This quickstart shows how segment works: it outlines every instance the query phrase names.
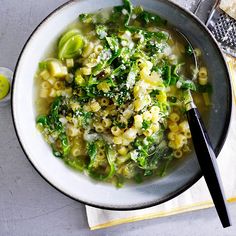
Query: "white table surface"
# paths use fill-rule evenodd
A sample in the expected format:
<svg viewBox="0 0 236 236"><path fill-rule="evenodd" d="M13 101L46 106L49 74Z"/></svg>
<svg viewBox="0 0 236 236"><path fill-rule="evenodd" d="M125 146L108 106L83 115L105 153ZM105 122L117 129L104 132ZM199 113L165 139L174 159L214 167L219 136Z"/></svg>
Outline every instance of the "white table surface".
<svg viewBox="0 0 236 236"><path fill-rule="evenodd" d="M85 209L84 205L65 196L56 190L43 179L40 176L31 165L25 156L20 146L16 137L12 122L10 106L4 108L0 108L0 217L0 236L31 236L38 235L42 236L53 235L59 236L84 235L149 235L173 236L171 235L192 236L204 235L221 236L236 235L236 204L230 204L230 211L234 226L226 229L222 228L214 208L187 213L174 216L131 223L95 231L90 231L87 222ZM4 66L13 70L22 47L32 31L40 22L44 18L53 10L67 0L0 0L0 66ZM197 0L174 0L184 7L193 9ZM205 18L207 12L207 6L213 0L205 0L200 15Z"/></svg>

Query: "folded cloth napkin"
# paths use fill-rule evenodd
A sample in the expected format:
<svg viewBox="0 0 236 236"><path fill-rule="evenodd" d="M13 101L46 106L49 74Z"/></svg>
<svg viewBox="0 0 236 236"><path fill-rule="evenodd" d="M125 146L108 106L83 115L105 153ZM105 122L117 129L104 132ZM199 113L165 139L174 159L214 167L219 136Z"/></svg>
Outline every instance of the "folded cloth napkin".
<svg viewBox="0 0 236 236"><path fill-rule="evenodd" d="M220 4L220 8L226 12L227 14L236 19L236 1L234 0L221 0Z"/></svg>
<svg viewBox="0 0 236 236"><path fill-rule="evenodd" d="M202 177L195 185L177 197L160 205L140 210L126 211L115 211L98 209L93 207L87 206L86 207L87 216L90 229L94 230L124 223L132 222L145 219L167 216L190 211L212 207L213 205L209 192L204 179ZM236 147L236 99L233 99L233 107L231 123L229 133L225 144L217 160L219 165L220 171L228 202L236 202L236 157L235 159ZM234 88L233 90L236 92L236 62L231 58L227 57L228 62L232 77L232 84Z"/></svg>

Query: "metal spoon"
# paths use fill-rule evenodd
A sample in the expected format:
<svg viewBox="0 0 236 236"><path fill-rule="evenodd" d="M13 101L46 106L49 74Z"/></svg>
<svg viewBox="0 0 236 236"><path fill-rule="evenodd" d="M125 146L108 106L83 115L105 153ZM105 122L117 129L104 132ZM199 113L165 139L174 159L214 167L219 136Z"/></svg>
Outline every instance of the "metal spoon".
<svg viewBox="0 0 236 236"><path fill-rule="evenodd" d="M215 205L217 212L223 226L224 227L231 226L231 222L228 211L226 202L226 198L224 192L223 187L215 154L209 137L207 131L201 118L198 110L193 100L191 93L188 88L184 93L184 99L186 110L186 112L189 124L193 142L198 161L209 190L213 201ZM176 30L178 34L183 40L188 45L193 49L191 44L187 37L180 31ZM197 58L193 50L191 58L196 69L197 69Z"/></svg>

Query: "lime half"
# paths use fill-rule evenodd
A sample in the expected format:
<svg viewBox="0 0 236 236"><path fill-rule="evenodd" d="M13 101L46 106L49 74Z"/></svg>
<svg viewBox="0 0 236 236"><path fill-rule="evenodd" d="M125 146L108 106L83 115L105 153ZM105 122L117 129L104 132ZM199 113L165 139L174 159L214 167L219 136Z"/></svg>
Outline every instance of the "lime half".
<svg viewBox="0 0 236 236"><path fill-rule="evenodd" d="M0 74L0 100L4 98L8 95L10 88L10 84L8 80L4 75Z"/></svg>

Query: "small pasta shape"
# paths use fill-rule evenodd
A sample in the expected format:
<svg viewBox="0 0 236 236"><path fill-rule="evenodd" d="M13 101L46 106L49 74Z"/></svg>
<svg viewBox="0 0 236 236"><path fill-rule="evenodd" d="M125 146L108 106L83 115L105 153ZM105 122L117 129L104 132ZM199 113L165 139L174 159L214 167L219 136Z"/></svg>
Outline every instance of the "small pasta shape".
<svg viewBox="0 0 236 236"><path fill-rule="evenodd" d="M52 88L49 93L49 97L56 97L57 95L56 90Z"/></svg>
<svg viewBox="0 0 236 236"><path fill-rule="evenodd" d="M91 111L91 106L87 105L84 105L83 108L84 111L89 112Z"/></svg>
<svg viewBox="0 0 236 236"><path fill-rule="evenodd" d="M108 83L106 82L102 82L97 85L98 90L102 90L105 94L106 93L110 91L110 87Z"/></svg>
<svg viewBox="0 0 236 236"><path fill-rule="evenodd" d="M74 59L72 58L68 59L66 59L66 66L69 68L74 67Z"/></svg>
<svg viewBox="0 0 236 236"><path fill-rule="evenodd" d="M81 128L78 128L78 133L77 137L79 137L83 136L84 132L83 128L79 127Z"/></svg>
<svg viewBox="0 0 236 236"><path fill-rule="evenodd" d="M115 136L113 139L114 144L118 144L116 145L122 144L122 137L120 136Z"/></svg>
<svg viewBox="0 0 236 236"><path fill-rule="evenodd" d="M83 86L85 84L85 80L82 76L81 74L77 74L77 76L75 78L75 83L78 85Z"/></svg>
<svg viewBox="0 0 236 236"><path fill-rule="evenodd" d="M168 128L173 132L177 132L179 129L179 127L177 123L173 122L171 122L170 124L169 122Z"/></svg>
<svg viewBox="0 0 236 236"><path fill-rule="evenodd" d="M183 152L190 152L191 150L189 146L188 145L184 145L182 149Z"/></svg>
<svg viewBox="0 0 236 236"><path fill-rule="evenodd" d="M96 66L99 62L100 61L96 58L87 58L89 59L85 59L87 60L83 62L83 66L84 65L89 68L92 68Z"/></svg>
<svg viewBox="0 0 236 236"><path fill-rule="evenodd" d="M100 101L101 106L108 106L110 102L108 98L101 98Z"/></svg>
<svg viewBox="0 0 236 236"><path fill-rule="evenodd" d="M144 101L139 99L138 99L134 101L134 107L135 111L139 111L143 109L145 106L146 105Z"/></svg>
<svg viewBox="0 0 236 236"><path fill-rule="evenodd" d="M168 135L167 135L169 140L174 141L177 133L173 132L169 132Z"/></svg>
<svg viewBox="0 0 236 236"><path fill-rule="evenodd" d="M118 111L117 113L117 110L112 110L111 112L110 110L110 115L113 116L117 115Z"/></svg>
<svg viewBox="0 0 236 236"><path fill-rule="evenodd" d="M202 53L200 49L199 48L195 48L194 51L195 55L198 57L200 57Z"/></svg>
<svg viewBox="0 0 236 236"><path fill-rule="evenodd" d="M208 74L207 71L206 67L200 67L198 75L200 76L198 77L207 77Z"/></svg>
<svg viewBox="0 0 236 236"><path fill-rule="evenodd" d="M180 134L177 134L175 139L175 143L177 148L181 148L183 145L187 143L187 139L184 135Z"/></svg>
<svg viewBox="0 0 236 236"><path fill-rule="evenodd" d="M94 125L96 132L101 133L105 130L102 124L95 123Z"/></svg>
<svg viewBox="0 0 236 236"><path fill-rule="evenodd" d="M191 134L190 130L186 131L185 130L184 134L188 140L189 139L192 137Z"/></svg>
<svg viewBox="0 0 236 236"><path fill-rule="evenodd" d="M81 152L79 147L77 146L73 146L75 147L72 147L71 151L71 155L75 157L77 157L81 155Z"/></svg>
<svg viewBox="0 0 236 236"><path fill-rule="evenodd" d="M86 58L87 57L92 53L94 48L94 44L91 42L88 44L87 45L84 49L82 55L82 57Z"/></svg>
<svg viewBox="0 0 236 236"><path fill-rule="evenodd" d="M99 54L100 54L103 49L103 46L101 45L96 45L94 48L94 53L98 55Z"/></svg>
<svg viewBox="0 0 236 236"><path fill-rule="evenodd" d="M44 89L50 89L51 88L51 84L49 82L45 81L44 80L41 84L41 88Z"/></svg>
<svg viewBox="0 0 236 236"><path fill-rule="evenodd" d="M173 122L178 122L180 120L180 116L176 113L174 112L170 114L169 119Z"/></svg>
<svg viewBox="0 0 236 236"><path fill-rule="evenodd" d="M122 147L118 149L118 153L121 155L126 155L128 153L128 149L124 146L122 146Z"/></svg>
<svg viewBox="0 0 236 236"><path fill-rule="evenodd" d="M39 76L44 80L48 80L50 77L50 73L46 70L42 70L44 71L40 72Z"/></svg>
<svg viewBox="0 0 236 236"><path fill-rule="evenodd" d="M205 77L199 77L198 80L199 84L204 86L205 85L208 83L208 77L207 76Z"/></svg>
<svg viewBox="0 0 236 236"><path fill-rule="evenodd" d="M151 113L154 114L159 114L160 110L161 109L157 106L152 106L150 110Z"/></svg>
<svg viewBox="0 0 236 236"><path fill-rule="evenodd" d="M61 81L57 81L55 82L53 87L55 88L53 89L59 90L63 89L64 85L65 84Z"/></svg>
<svg viewBox="0 0 236 236"><path fill-rule="evenodd" d="M106 128L110 127L112 125L112 121L110 119L106 118L105 117L102 121L103 126Z"/></svg>
<svg viewBox="0 0 236 236"><path fill-rule="evenodd" d="M176 145L174 141L169 141L168 144L169 147L173 149L177 149Z"/></svg>
<svg viewBox="0 0 236 236"><path fill-rule="evenodd" d="M114 125L111 129L111 133L115 136L120 136L123 132L119 127L115 126Z"/></svg>
<svg viewBox="0 0 236 236"><path fill-rule="evenodd" d="M121 123L127 124L128 120L123 116L122 115L118 117L118 121Z"/></svg>
<svg viewBox="0 0 236 236"><path fill-rule="evenodd" d="M47 81L52 85L55 85L53 84L57 81L56 78L52 77L50 77Z"/></svg>
<svg viewBox="0 0 236 236"><path fill-rule="evenodd" d="M150 128L149 128L142 133L147 137L151 136L153 134L153 130Z"/></svg>
<svg viewBox="0 0 236 236"><path fill-rule="evenodd" d="M90 104L91 111L96 112L98 112L101 108L100 104L97 102L95 101Z"/></svg>
<svg viewBox="0 0 236 236"><path fill-rule="evenodd" d="M57 96L62 96L63 91L61 90L57 90L56 92Z"/></svg>
<svg viewBox="0 0 236 236"><path fill-rule="evenodd" d="M142 115L143 119L149 121L152 119L152 115L149 111L145 111Z"/></svg>
<svg viewBox="0 0 236 236"><path fill-rule="evenodd" d="M145 68L150 71L152 69L153 65L150 61L146 61L146 60L140 58L140 59L137 60L138 64L138 65L141 69Z"/></svg>
<svg viewBox="0 0 236 236"><path fill-rule="evenodd" d="M176 158L181 158L183 156L183 152L182 151L178 149L177 151L176 149L173 153L173 156Z"/></svg>
<svg viewBox="0 0 236 236"><path fill-rule="evenodd" d="M153 123L157 123L160 119L159 112L160 112L160 108L156 106L155 106L151 108L150 111L152 116L151 120Z"/></svg>
<svg viewBox="0 0 236 236"><path fill-rule="evenodd" d="M141 80L146 80L147 77L148 79L150 72L150 71L147 67L143 67L141 71L140 72L140 76Z"/></svg>
<svg viewBox="0 0 236 236"><path fill-rule="evenodd" d="M151 122L152 121L154 123L158 123L159 119L160 121L160 116L157 114L152 114Z"/></svg>
<svg viewBox="0 0 236 236"><path fill-rule="evenodd" d="M160 128L160 127L159 123L155 123L157 124L151 124L150 128L153 132L153 133L157 132Z"/></svg>
<svg viewBox="0 0 236 236"><path fill-rule="evenodd" d="M104 150L99 150L97 153L97 157L102 159L105 158L106 154L105 154Z"/></svg>
<svg viewBox="0 0 236 236"><path fill-rule="evenodd" d="M103 117L107 117L109 115L109 111L106 109L102 111L101 112L101 113Z"/></svg>
<svg viewBox="0 0 236 236"><path fill-rule="evenodd" d="M83 67L81 68L80 69L81 73L84 75L90 75L92 72L91 67Z"/></svg>
<svg viewBox="0 0 236 236"><path fill-rule="evenodd" d="M133 89L133 93L135 99L136 98L139 96L140 90L140 86L139 85L135 85Z"/></svg>
<svg viewBox="0 0 236 236"><path fill-rule="evenodd" d="M134 128L130 128L124 132L123 136L124 138L129 140L132 141L136 138L137 132L138 131Z"/></svg>
<svg viewBox="0 0 236 236"><path fill-rule="evenodd" d="M116 110L116 106L113 104L109 106L105 109L110 112L114 110L115 108Z"/></svg>
<svg viewBox="0 0 236 236"><path fill-rule="evenodd" d="M128 119L132 116L133 112L132 110L128 109L126 109L123 113L123 117L126 119Z"/></svg>
<svg viewBox="0 0 236 236"><path fill-rule="evenodd" d="M131 141L125 138L122 138L122 145L127 146L129 146Z"/></svg>
<svg viewBox="0 0 236 236"><path fill-rule="evenodd" d="M142 127L142 125L143 119L141 115L135 115L134 118L134 127L137 129L141 129Z"/></svg>
<svg viewBox="0 0 236 236"><path fill-rule="evenodd" d="M67 130L67 132L68 136L73 137L77 136L79 133L80 132L79 129L78 129L75 127L71 125L68 125Z"/></svg>
<svg viewBox="0 0 236 236"><path fill-rule="evenodd" d="M187 120L183 121L180 123L179 124L179 130L184 133L190 130L188 122L186 121Z"/></svg>

